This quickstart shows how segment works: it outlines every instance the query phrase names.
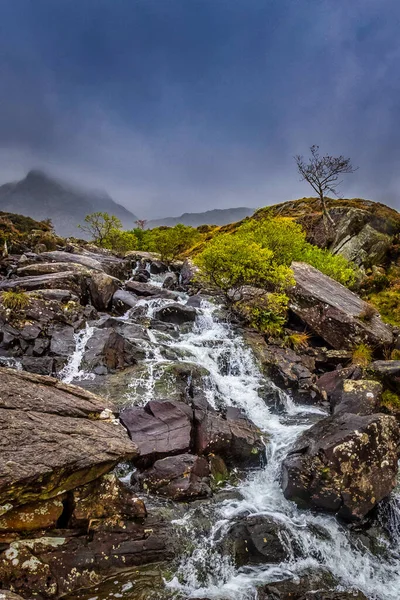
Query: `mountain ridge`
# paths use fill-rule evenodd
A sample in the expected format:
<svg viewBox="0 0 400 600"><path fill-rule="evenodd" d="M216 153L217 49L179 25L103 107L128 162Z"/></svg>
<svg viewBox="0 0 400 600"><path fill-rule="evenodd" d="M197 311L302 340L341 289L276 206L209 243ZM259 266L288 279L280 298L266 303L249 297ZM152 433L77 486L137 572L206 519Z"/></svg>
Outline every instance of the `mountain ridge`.
<svg viewBox="0 0 400 600"><path fill-rule="evenodd" d="M147 228L153 228L161 226L173 226L179 223L196 227L203 225L226 225L233 222L244 219L245 217L250 216L254 213L256 209L245 207L235 207L237 208L220 209L216 209L195 213L189 213L187 212L177 217L169 217L151 220L147 222Z"/></svg>
<svg viewBox="0 0 400 600"><path fill-rule="evenodd" d="M85 215L98 211L112 213L119 218L125 228L132 228L137 217L127 209L113 200L107 193L83 188L51 176L40 170L35 169L28 172L26 177L16 182L6 183L0 186L0 210L7 212L17 213L28 216L38 221L51 219L57 234L66 237L71 236L84 237L82 232L77 225L84 222Z"/></svg>

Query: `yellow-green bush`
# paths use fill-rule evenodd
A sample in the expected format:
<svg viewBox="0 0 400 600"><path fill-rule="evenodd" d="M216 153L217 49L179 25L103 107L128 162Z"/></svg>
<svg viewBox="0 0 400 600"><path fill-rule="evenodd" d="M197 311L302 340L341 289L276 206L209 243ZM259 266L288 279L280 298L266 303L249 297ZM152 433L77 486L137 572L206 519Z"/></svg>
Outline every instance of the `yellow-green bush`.
<svg viewBox="0 0 400 600"><path fill-rule="evenodd" d="M17 290L9 290L1 292L1 302L4 308L16 311L25 309L29 303L29 297L25 291L15 289Z"/></svg>
<svg viewBox="0 0 400 600"><path fill-rule="evenodd" d="M373 351L370 346L363 343L361 343L354 348L352 354L352 360L353 364L363 367L368 366L371 362L373 358Z"/></svg>

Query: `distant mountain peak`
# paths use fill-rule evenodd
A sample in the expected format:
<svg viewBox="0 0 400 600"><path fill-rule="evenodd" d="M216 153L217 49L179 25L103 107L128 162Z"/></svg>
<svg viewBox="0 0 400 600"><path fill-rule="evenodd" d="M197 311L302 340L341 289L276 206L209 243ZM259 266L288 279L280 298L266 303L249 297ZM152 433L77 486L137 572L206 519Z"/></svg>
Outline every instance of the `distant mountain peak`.
<svg viewBox="0 0 400 600"><path fill-rule="evenodd" d="M147 223L147 228L152 228L162 226L173 226L179 223L196 227L203 225L224 225L241 220L248 216L250 216L254 213L255 209L246 207L235 207L237 208L219 209L215 209L197 213L184 213L178 217L169 217L161 219L152 220Z"/></svg>
<svg viewBox="0 0 400 600"><path fill-rule="evenodd" d="M86 215L95 212L106 212L119 218L125 228L132 228L137 217L124 207L116 203L106 192L86 189L78 186L70 182L61 180L40 169L35 168L29 171L23 180L0 186L0 210L29 216L39 221L50 218L58 234L66 237L69 236L82 237L82 233L77 224L83 223Z"/></svg>

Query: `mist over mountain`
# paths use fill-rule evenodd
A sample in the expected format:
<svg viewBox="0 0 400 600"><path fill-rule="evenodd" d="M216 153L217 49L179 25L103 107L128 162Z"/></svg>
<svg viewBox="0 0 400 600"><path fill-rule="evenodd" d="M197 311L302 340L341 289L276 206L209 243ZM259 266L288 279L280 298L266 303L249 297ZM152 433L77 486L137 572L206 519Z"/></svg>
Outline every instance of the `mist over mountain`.
<svg viewBox="0 0 400 600"><path fill-rule="evenodd" d="M120 219L124 228L132 228L137 217L127 209L112 200L108 194L102 191L87 190L54 178L39 170L31 170L24 179L0 186L0 210L29 216L37 220L51 219L57 233L62 236L68 236L85 237L78 226L84 219L87 214L99 211L106 212L114 215Z"/></svg>
<svg viewBox="0 0 400 600"><path fill-rule="evenodd" d="M238 208L218 209L197 213L184 213L178 217L170 217L152 220L147 223L147 228L153 228L161 226L173 226L179 223L196 227L206 224L213 225L225 225L242 219L253 214L256 209L245 207L236 207Z"/></svg>

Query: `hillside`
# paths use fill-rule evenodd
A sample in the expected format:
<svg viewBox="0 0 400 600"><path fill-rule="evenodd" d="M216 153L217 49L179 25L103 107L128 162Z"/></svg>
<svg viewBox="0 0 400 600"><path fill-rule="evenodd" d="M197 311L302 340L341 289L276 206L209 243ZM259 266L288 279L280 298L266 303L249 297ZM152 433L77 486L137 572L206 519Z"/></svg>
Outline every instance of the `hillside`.
<svg viewBox="0 0 400 600"><path fill-rule="evenodd" d="M254 209L243 207L237 207L239 208L221 209L216 209L199 213L185 213L178 217L171 217L154 220L150 220L147 224L147 228L153 228L161 226L173 226L179 223L195 227L203 225L224 225L246 218L254 213Z"/></svg>
<svg viewBox="0 0 400 600"><path fill-rule="evenodd" d="M111 197L106 193L79 188L67 182L60 181L40 171L31 170L24 179L14 183L8 183L0 186L0 210L29 216L36 220L41 221L47 219L51 220L58 235L84 237L77 225L82 222L87 214L97 211L104 211L116 216L122 221L124 228L132 228L133 224L137 217L125 208L113 201Z"/></svg>

